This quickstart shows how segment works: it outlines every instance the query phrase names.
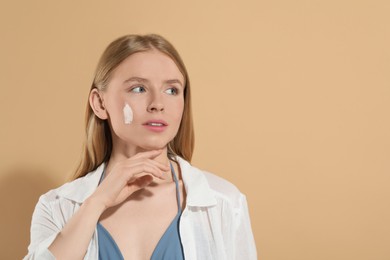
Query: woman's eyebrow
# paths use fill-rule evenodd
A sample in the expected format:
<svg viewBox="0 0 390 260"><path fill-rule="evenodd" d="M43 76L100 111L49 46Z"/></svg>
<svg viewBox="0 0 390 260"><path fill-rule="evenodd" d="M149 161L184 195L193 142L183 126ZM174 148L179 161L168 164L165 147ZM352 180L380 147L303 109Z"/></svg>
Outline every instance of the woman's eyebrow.
<svg viewBox="0 0 390 260"><path fill-rule="evenodd" d="M176 79L169 79L171 80L166 80L165 83L170 84L175 84L175 83L180 85L183 86L183 84L180 80Z"/></svg>
<svg viewBox="0 0 390 260"><path fill-rule="evenodd" d="M123 84L134 81L142 83L149 83L150 81L148 79L139 77L131 77L127 79L123 82L125 83ZM164 82L164 83L169 84L180 84L178 85L183 86L183 83L178 79L170 79L165 81Z"/></svg>
<svg viewBox="0 0 390 260"><path fill-rule="evenodd" d="M123 82L126 83L133 81L144 83L148 83L150 81L144 78L138 77L132 77L128 79Z"/></svg>

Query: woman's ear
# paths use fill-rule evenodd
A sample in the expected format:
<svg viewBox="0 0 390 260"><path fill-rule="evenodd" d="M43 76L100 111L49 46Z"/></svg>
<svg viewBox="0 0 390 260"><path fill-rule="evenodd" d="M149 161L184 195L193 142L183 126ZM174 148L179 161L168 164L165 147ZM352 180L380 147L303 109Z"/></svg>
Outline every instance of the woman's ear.
<svg viewBox="0 0 390 260"><path fill-rule="evenodd" d="M95 88L91 90L89 97L89 101L90 105L96 116L103 120L104 120L108 118L108 114L104 104L104 102L99 92L99 91Z"/></svg>

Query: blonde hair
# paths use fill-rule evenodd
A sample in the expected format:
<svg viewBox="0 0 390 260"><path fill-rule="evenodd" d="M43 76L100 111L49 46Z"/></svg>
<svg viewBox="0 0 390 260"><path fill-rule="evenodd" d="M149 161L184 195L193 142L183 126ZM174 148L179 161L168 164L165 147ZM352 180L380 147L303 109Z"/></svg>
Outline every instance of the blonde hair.
<svg viewBox="0 0 390 260"><path fill-rule="evenodd" d="M155 49L167 55L174 61L184 77L185 82L184 99L184 107L182 119L178 132L174 139L168 145L168 156L172 159L177 155L191 162L194 146L194 135L191 105L190 84L188 74L184 64L181 58L173 45L160 35L152 34L146 35L127 35L119 38L111 43L102 54L95 72L95 76L91 87L91 91L95 88L102 91L106 90L112 74L116 67L129 56L135 53ZM75 179L84 176L89 172L95 170L100 164L109 160L112 150L112 141L110 129L107 120L102 120L96 116L88 102L86 110L86 136L82 150L81 159L74 176Z"/></svg>

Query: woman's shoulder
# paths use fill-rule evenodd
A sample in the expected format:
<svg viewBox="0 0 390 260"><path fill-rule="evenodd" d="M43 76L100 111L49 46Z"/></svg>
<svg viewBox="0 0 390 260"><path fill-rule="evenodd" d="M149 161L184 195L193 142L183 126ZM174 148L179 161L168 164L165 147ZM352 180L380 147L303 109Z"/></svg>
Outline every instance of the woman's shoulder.
<svg viewBox="0 0 390 260"><path fill-rule="evenodd" d="M50 190L42 195L41 194L40 200L50 202L58 200L62 198L74 201L75 202L83 202L96 188L102 172L103 166L101 165L95 170L90 172L84 176L71 181L67 182L60 186L56 188Z"/></svg>
<svg viewBox="0 0 390 260"><path fill-rule="evenodd" d="M217 175L208 171L200 169L192 165L188 162L182 159L183 160L179 162L184 169L185 176L183 176L184 179L189 185L204 186L203 189L198 189L206 192L208 191L214 193L216 197L226 200L236 205L238 204L243 197L245 197L237 187L232 183L224 178Z"/></svg>
<svg viewBox="0 0 390 260"><path fill-rule="evenodd" d="M212 189L218 193L222 194L231 198L236 198L243 195L242 194L241 192L234 184L227 180L214 173L209 172L204 170L201 170L204 175L206 178L211 189Z"/></svg>
<svg viewBox="0 0 390 260"><path fill-rule="evenodd" d="M67 192L70 186L71 187L77 185L80 183L81 179L80 178L72 181L69 181L63 184L62 185L49 190L40 196L39 201L42 202L46 202L48 203L56 201L63 197L62 194Z"/></svg>

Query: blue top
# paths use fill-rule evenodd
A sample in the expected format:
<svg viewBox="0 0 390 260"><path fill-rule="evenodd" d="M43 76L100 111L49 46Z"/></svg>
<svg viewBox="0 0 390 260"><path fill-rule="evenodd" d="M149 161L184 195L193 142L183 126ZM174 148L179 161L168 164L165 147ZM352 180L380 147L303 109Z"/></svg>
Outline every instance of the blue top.
<svg viewBox="0 0 390 260"><path fill-rule="evenodd" d="M176 260L183 260L184 258L183 248L181 242L179 230L179 223L181 214L180 195L178 181L173 167L171 163L171 168L176 187L178 210L177 214L159 241L151 256L151 260L159 260L163 259ZM99 260L123 260L124 258L120 250L115 241L107 230L98 222L97 225L98 238L99 254ZM99 183L101 182L104 177L104 171L102 177Z"/></svg>

